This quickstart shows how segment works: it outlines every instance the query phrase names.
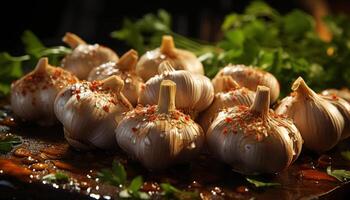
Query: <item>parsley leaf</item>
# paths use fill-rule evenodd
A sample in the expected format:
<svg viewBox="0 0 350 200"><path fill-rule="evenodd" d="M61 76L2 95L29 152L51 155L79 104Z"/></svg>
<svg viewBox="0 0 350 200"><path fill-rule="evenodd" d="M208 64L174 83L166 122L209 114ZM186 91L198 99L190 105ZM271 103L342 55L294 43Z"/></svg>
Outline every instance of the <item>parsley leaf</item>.
<svg viewBox="0 0 350 200"><path fill-rule="evenodd" d="M59 182L61 183L68 182L69 178L69 176L61 172L58 172L54 173L53 175L53 173L45 175L46 176L42 177L42 180L52 183L55 182L55 183Z"/></svg>
<svg viewBox="0 0 350 200"><path fill-rule="evenodd" d="M332 170L330 166L327 169L327 174L334 177L340 181L342 182L346 181L350 179L350 171L340 169L336 170Z"/></svg>
<svg viewBox="0 0 350 200"><path fill-rule="evenodd" d="M105 182L118 187L125 184L127 179L127 175L124 167L121 163L114 161L113 161L111 169L102 169L101 172L98 172L97 175L101 181Z"/></svg>
<svg viewBox="0 0 350 200"><path fill-rule="evenodd" d="M165 196L174 197L177 199L198 199L200 198L198 192L196 192L184 191L177 188L168 183L162 183L160 184L162 191L163 189L164 193Z"/></svg>
<svg viewBox="0 0 350 200"><path fill-rule="evenodd" d="M264 182L252 179L253 178L246 178L247 181L252 184L256 187L265 187L274 186L278 186L282 185L280 183L268 182Z"/></svg>

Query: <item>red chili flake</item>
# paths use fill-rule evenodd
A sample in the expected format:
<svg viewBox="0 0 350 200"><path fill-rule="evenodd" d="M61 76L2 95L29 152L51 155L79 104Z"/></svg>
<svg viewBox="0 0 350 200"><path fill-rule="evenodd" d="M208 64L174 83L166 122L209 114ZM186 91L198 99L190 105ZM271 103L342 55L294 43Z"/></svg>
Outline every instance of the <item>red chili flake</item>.
<svg viewBox="0 0 350 200"><path fill-rule="evenodd" d="M338 96L337 96L334 94L331 95L331 96L333 100L338 100Z"/></svg>
<svg viewBox="0 0 350 200"><path fill-rule="evenodd" d="M185 117L186 122L187 121L191 120L190 119L190 118L187 114Z"/></svg>
<svg viewBox="0 0 350 200"><path fill-rule="evenodd" d="M223 128L223 133L226 134L227 134L228 130L228 128L226 127Z"/></svg>
<svg viewBox="0 0 350 200"><path fill-rule="evenodd" d="M55 69L54 73L53 74L53 79L56 79L60 77L62 73L63 72L59 69Z"/></svg>
<svg viewBox="0 0 350 200"><path fill-rule="evenodd" d="M94 91L98 89L99 86L100 88L101 84L99 81L92 81L90 87L89 86L90 90Z"/></svg>
<svg viewBox="0 0 350 200"><path fill-rule="evenodd" d="M109 102L115 105L118 103L113 99L112 98Z"/></svg>
<svg viewBox="0 0 350 200"><path fill-rule="evenodd" d="M299 175L300 178L308 179L312 180L323 181L337 181L336 179L324 172L323 172L316 170L310 169L308 170L301 170L298 175Z"/></svg>
<svg viewBox="0 0 350 200"><path fill-rule="evenodd" d="M141 87L142 91L143 90L146 88L145 84L142 84Z"/></svg>
<svg viewBox="0 0 350 200"><path fill-rule="evenodd" d="M150 121L152 121L156 120L157 116L155 115L150 115L149 118Z"/></svg>
<svg viewBox="0 0 350 200"><path fill-rule="evenodd" d="M232 118L228 117L226 117L225 120L226 123L230 123L234 120Z"/></svg>
<svg viewBox="0 0 350 200"><path fill-rule="evenodd" d="M109 111L109 107L106 105L105 105L102 107L104 111L108 113Z"/></svg>
<svg viewBox="0 0 350 200"><path fill-rule="evenodd" d="M133 132L137 132L139 130L137 128L133 127L132 130Z"/></svg>
<svg viewBox="0 0 350 200"><path fill-rule="evenodd" d="M76 98L79 102L80 98L80 95L78 94L77 93Z"/></svg>
<svg viewBox="0 0 350 200"><path fill-rule="evenodd" d="M250 76L254 73L252 71L248 71L247 75Z"/></svg>

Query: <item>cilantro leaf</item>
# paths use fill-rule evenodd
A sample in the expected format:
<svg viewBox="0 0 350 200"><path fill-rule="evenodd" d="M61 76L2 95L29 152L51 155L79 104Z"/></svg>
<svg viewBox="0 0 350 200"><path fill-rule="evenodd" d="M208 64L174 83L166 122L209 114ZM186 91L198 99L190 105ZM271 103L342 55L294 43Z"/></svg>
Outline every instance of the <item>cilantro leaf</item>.
<svg viewBox="0 0 350 200"><path fill-rule="evenodd" d="M124 185L126 181L127 177L127 175L124 167L121 163L114 161L113 161L111 169L102 169L101 172L98 172L97 175L102 182L105 182L110 184L116 186Z"/></svg>
<svg viewBox="0 0 350 200"><path fill-rule="evenodd" d="M264 182L260 181L250 178L246 178L247 181L252 184L256 187L265 187L274 186L278 186L282 185L280 183L270 182Z"/></svg>
<svg viewBox="0 0 350 200"><path fill-rule="evenodd" d="M340 181L343 182L348 181L350 178L350 171L345 170L341 169L336 170L332 170L330 166L327 169L327 174L334 177Z"/></svg>

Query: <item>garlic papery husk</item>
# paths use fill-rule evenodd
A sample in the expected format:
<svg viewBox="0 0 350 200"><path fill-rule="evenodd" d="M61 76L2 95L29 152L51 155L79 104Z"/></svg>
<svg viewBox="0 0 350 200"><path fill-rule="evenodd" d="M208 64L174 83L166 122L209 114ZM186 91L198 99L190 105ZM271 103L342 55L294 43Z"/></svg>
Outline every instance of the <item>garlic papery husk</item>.
<svg viewBox="0 0 350 200"><path fill-rule="evenodd" d="M157 170L166 168L174 164L187 162L194 158L200 151L204 142L204 134L200 126L193 121L189 116L175 109L176 84L169 80L164 80L161 85L158 105L148 106L144 107L140 105L132 111L127 113L125 117L120 123L116 131L116 138L119 146L131 156L137 159L147 168L151 170Z"/></svg>
<svg viewBox="0 0 350 200"><path fill-rule="evenodd" d="M292 119L300 132L305 142L305 147L316 152L323 152L329 150L336 145L339 140L344 127L344 118L335 106L328 101L324 99L309 88L300 76L292 85L292 89L294 92L291 96L284 98L276 109L276 113L284 115Z"/></svg>
<svg viewBox="0 0 350 200"><path fill-rule="evenodd" d="M209 79L203 75L195 74L185 70L180 70L176 71L172 66L169 61L164 61L159 67L159 71L160 75L157 75L148 80L141 89L139 99L139 103L143 105L156 105L159 97L159 91L160 85L163 80L171 80L176 83L177 87L176 100L176 107L184 112L184 113L189 114L194 118L196 117L198 113L204 110L209 107L213 100L214 96L214 90L212 85Z"/></svg>
<svg viewBox="0 0 350 200"><path fill-rule="evenodd" d="M105 63L93 69L92 70L89 75L88 78L89 81L96 80L102 80L110 76L115 75L119 76L124 82L124 87L122 92L129 101L135 106L137 102L140 90L143 83L142 79L136 74L135 68L137 63L138 57L138 53L134 50L130 50L122 56L118 62L111 62Z"/></svg>
<svg viewBox="0 0 350 200"><path fill-rule="evenodd" d="M251 106L255 96L255 92L251 91L244 87L240 87L232 78L231 76L223 76L224 81L221 83L225 83L225 86L230 86L228 87L228 91L224 92L220 92L216 94L215 95L213 102L208 109L207 109L199 115L199 119L198 121L205 132L215 118L218 112L225 108L234 107L232 106L240 105Z"/></svg>
<svg viewBox="0 0 350 200"><path fill-rule="evenodd" d="M173 65L175 70L186 70L195 73L204 75L203 65L193 53L186 50L179 49L175 48L175 45L172 36L163 36L162 41L160 48L155 49L151 51L146 52L140 59L137 65L136 70L138 75L145 81L158 74L158 68L160 64L164 61L170 61Z"/></svg>
<svg viewBox="0 0 350 200"><path fill-rule="evenodd" d="M131 110L132 106L121 92L123 86L123 82L118 76L112 76L104 80L89 82L85 81L72 85L66 88L59 93L55 101L54 107L56 116L63 125L65 137L69 144L78 149L82 149L82 150L94 148L108 149L116 147L116 144L114 131L123 117L123 113Z"/></svg>
<svg viewBox="0 0 350 200"><path fill-rule="evenodd" d="M300 154L302 146L302 139L298 130L291 120L277 115L273 111L269 109L270 99L269 88L262 86L258 86L255 99L251 107L241 105L225 109L218 114L209 128L206 136L208 145L213 154L224 162L232 166L233 170L243 174L277 173L286 168L294 162Z"/></svg>
<svg viewBox="0 0 350 200"><path fill-rule="evenodd" d="M271 103L275 102L278 98L280 93L280 87L277 79L271 74L265 71L252 67L248 67L244 65L232 65L230 64L219 71L212 81L216 93L220 92L225 90L225 88L222 77L225 76L231 76L239 85L247 88L253 91L255 91L258 85L262 85L270 88L271 92L270 91L271 99Z"/></svg>
<svg viewBox="0 0 350 200"><path fill-rule="evenodd" d="M347 88L344 88L340 89L327 89L321 92L321 94L326 96L335 95L349 102L350 102L350 90Z"/></svg>
<svg viewBox="0 0 350 200"><path fill-rule="evenodd" d="M342 115L344 119L344 128L341 135L341 139L345 139L349 137L350 135L350 103L345 100L341 98L336 95L322 95L321 97L326 100L333 104L340 112Z"/></svg>
<svg viewBox="0 0 350 200"><path fill-rule="evenodd" d="M83 80L87 79L89 73L93 68L110 61L117 62L118 60L118 56L114 51L107 47L97 44L92 45L88 44L76 35L71 33L67 33L63 38L63 42L67 43L74 50L69 54L65 57L62 61L62 67L76 75L79 79Z"/></svg>
<svg viewBox="0 0 350 200"><path fill-rule="evenodd" d="M49 65L48 58L41 58L38 62L34 70L15 82L11 86L11 106L15 114L25 120L35 122L40 125L45 126L49 126L59 122L58 121L54 112L54 101L60 90L69 85L77 82L78 80L73 74L60 68Z"/></svg>

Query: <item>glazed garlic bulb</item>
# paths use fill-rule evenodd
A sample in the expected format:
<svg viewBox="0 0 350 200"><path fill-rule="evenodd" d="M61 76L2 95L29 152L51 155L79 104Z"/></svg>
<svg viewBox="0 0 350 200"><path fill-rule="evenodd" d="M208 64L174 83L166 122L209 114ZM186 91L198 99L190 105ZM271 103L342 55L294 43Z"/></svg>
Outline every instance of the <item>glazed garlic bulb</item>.
<svg viewBox="0 0 350 200"><path fill-rule="evenodd" d="M117 54L109 48L96 44L92 45L88 44L76 35L71 33L67 33L63 38L63 42L67 43L73 49L72 53L68 54L62 61L62 67L76 75L80 80L86 80L90 72L93 68L110 61L117 62L118 58Z"/></svg>
<svg viewBox="0 0 350 200"><path fill-rule="evenodd" d="M69 144L75 148L84 150L94 148L108 149L116 147L114 132L118 124L123 119L123 113L131 110L132 106L121 92L123 86L123 82L118 76L112 76L104 80L89 82L84 81L70 86L61 91L56 98L54 106L55 114L64 127L64 135Z"/></svg>
<svg viewBox="0 0 350 200"><path fill-rule="evenodd" d="M292 89L294 92L291 96L284 98L276 109L276 113L284 115L292 119L300 132L305 142L305 146L309 149L318 152L323 152L329 150L336 145L339 140L344 127L344 118L335 106L328 101L324 99L309 88L300 76L292 85Z"/></svg>
<svg viewBox="0 0 350 200"><path fill-rule="evenodd" d="M110 76L115 75L119 76L124 82L124 87L122 92L134 107L137 103L138 98L143 81L140 77L136 75L135 68L137 63L138 57L138 53L134 50L130 50L122 56L118 62L111 62L105 63L93 69L92 70L89 75L88 78L89 81L96 80L102 80Z"/></svg>
<svg viewBox="0 0 350 200"><path fill-rule="evenodd" d="M213 154L226 163L230 164L234 171L244 174L274 173L279 172L293 163L298 157L301 151L302 145L302 139L300 133L291 120L282 117L275 114L269 109L270 99L269 88L262 86L258 86L255 99L251 107L243 106L237 106L221 111L211 125L207 133L207 143Z"/></svg>
<svg viewBox="0 0 350 200"><path fill-rule="evenodd" d="M195 74L185 70L180 70L176 71L172 66L169 61L164 61L159 67L159 71L160 75L157 75L148 80L142 88L140 94L139 99L139 103L143 105L153 105L157 104L159 93L160 84L164 80L171 80L175 82L177 86L176 101L176 107L184 112L184 113L189 114L194 118L196 117L198 113L204 110L209 107L213 100L214 96L214 90L209 78L199 74Z"/></svg>
<svg viewBox="0 0 350 200"><path fill-rule="evenodd" d="M232 77L239 85L247 88L253 91L255 91L258 85L262 85L270 88L271 100L271 104L277 100L280 93L280 87L277 79L273 75L269 73L256 68L244 66L245 65L232 65L230 64L219 71L212 81L216 93L220 92L224 90L224 85L222 77L227 75Z"/></svg>
<svg viewBox="0 0 350 200"><path fill-rule="evenodd" d="M175 108L175 102L176 84L169 80L164 80L161 85L158 105L148 106L144 107L140 106L134 110L127 113L125 118L120 123L116 131L116 138L120 147L130 155L138 160L147 168L153 170L157 170L166 168L174 164L188 162L199 153L204 142L204 134L200 126L193 121L189 116L182 113Z"/></svg>
<svg viewBox="0 0 350 200"><path fill-rule="evenodd" d="M322 95L322 98L328 101L334 105L340 112L342 115L344 119L344 128L341 135L341 139L345 139L349 137L350 135L350 106L349 102L341 98L336 95Z"/></svg>
<svg viewBox="0 0 350 200"><path fill-rule="evenodd" d="M234 107L232 106L241 105L249 106L251 105L253 101L255 96L255 92L251 91L244 87L240 87L232 78L231 76L223 76L223 80L224 86L228 89L224 91L226 92L220 92L216 94L215 95L213 102L210 106L210 107L200 114L199 120L199 124L200 124L204 131L206 131L212 122L215 118L218 112L225 108Z"/></svg>
<svg viewBox="0 0 350 200"><path fill-rule="evenodd" d="M162 41L160 48L155 49L151 51L146 52L140 59L137 65L136 70L138 75L145 81L158 74L158 68L161 63L166 60L171 62L173 65L175 70L187 70L194 73L203 75L204 73L203 65L201 63L194 54L188 51L180 49L175 48L175 45L172 36L163 36Z"/></svg>
<svg viewBox="0 0 350 200"><path fill-rule="evenodd" d="M54 108L53 104L57 94L65 87L78 81L76 77L69 72L64 70L61 68L51 66L48 62L48 58L41 58L38 62L34 70L15 82L11 86L11 106L15 114L25 120L35 122L40 125L45 126L49 126L58 123L57 119L54 112Z"/></svg>

